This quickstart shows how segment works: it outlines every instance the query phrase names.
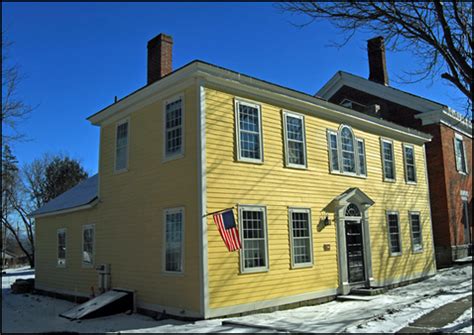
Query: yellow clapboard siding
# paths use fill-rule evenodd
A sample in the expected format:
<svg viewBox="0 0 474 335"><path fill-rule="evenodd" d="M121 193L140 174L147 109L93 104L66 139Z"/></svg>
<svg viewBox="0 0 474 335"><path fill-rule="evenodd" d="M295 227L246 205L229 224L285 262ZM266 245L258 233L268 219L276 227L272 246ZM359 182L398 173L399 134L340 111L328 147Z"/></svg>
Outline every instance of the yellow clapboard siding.
<svg viewBox="0 0 474 335"><path fill-rule="evenodd" d="M368 177L364 178L351 177L329 173L327 141L327 129L337 130L340 124L316 117L301 110L294 111L305 115L305 125L307 160L307 170L285 168L285 163L281 107L255 101L261 106L263 142L263 164L255 164L236 161L236 147L234 96L228 93L206 88L206 118L207 210L210 212L239 204L266 205L269 260L269 272L241 275L238 253L229 256L213 222L208 220L208 266L211 309L317 291L337 288L338 280L336 235L334 225L318 229L322 209L335 197L351 187L358 187L376 202L369 210L370 235L374 278L381 281L403 275L414 274L433 267L430 219L423 147L415 144L416 171L418 180L417 185L407 185L405 181L402 142L393 139L396 171L396 183L383 182L380 148L380 135L353 128L355 137L364 139L365 143ZM306 269L291 269L288 218L288 207L311 208L314 266ZM403 255L395 257L389 256L387 223L385 217L385 210L399 210ZM423 253L413 254L411 250L411 238L408 220L408 210L420 210L423 223ZM323 244L330 244L331 251L323 251Z"/></svg>

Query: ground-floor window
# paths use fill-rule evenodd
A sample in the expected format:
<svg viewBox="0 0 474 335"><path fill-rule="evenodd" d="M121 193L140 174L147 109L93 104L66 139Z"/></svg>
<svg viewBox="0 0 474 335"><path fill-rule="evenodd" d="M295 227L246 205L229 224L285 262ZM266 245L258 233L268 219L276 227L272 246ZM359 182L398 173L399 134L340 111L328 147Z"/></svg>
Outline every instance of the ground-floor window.
<svg viewBox="0 0 474 335"><path fill-rule="evenodd" d="M249 272L264 271L268 269L267 241L266 218L265 207L255 206L239 206L239 222L242 241L241 260L241 272Z"/></svg>
<svg viewBox="0 0 474 335"><path fill-rule="evenodd" d="M412 248L414 252L419 252L423 250L422 239L422 231L420 218L420 214L417 212L409 212L409 217L411 229L412 239Z"/></svg>
<svg viewBox="0 0 474 335"><path fill-rule="evenodd" d="M388 211L387 214L387 218L389 237L390 251L390 255L394 256L402 254L401 243L401 239L399 221L399 216L398 212Z"/></svg>
<svg viewBox="0 0 474 335"><path fill-rule="evenodd" d="M313 264L312 249L311 210L309 209L291 208L289 209L291 252L292 261L291 263L292 267L297 267L310 266Z"/></svg>
<svg viewBox="0 0 474 335"><path fill-rule="evenodd" d="M60 266L65 266L66 264L66 230L67 229L63 228L57 230L57 265Z"/></svg>
<svg viewBox="0 0 474 335"><path fill-rule="evenodd" d="M84 225L83 227L82 252L82 261L83 265L89 266L93 265L94 261L94 250L95 230L95 226L93 225Z"/></svg>
<svg viewBox="0 0 474 335"><path fill-rule="evenodd" d="M184 238L183 239L184 231L184 208L172 208L165 210L165 231L164 238L165 236L164 272L180 273L183 272L183 268Z"/></svg>

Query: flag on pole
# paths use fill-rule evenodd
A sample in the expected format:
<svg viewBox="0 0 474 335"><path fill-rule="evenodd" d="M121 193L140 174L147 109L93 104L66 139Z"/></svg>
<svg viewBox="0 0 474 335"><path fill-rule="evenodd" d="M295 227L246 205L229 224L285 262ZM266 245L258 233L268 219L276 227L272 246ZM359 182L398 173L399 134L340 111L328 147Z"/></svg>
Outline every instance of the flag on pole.
<svg viewBox="0 0 474 335"><path fill-rule="evenodd" d="M233 210L229 209L221 212L215 213L213 216L214 221L223 240L229 251L235 251L241 249L241 242L239 237L239 233L236 226L234 218Z"/></svg>

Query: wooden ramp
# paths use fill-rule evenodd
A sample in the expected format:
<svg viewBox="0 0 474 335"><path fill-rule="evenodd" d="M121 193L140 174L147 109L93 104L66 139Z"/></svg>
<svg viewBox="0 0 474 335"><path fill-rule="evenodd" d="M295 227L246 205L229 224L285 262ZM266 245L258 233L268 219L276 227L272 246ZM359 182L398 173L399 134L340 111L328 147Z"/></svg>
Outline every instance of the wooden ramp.
<svg viewBox="0 0 474 335"><path fill-rule="evenodd" d="M133 310L133 293L131 292L116 290L110 290L82 304L78 305L59 315L60 316L71 320L86 319L115 314L125 312L129 310Z"/></svg>

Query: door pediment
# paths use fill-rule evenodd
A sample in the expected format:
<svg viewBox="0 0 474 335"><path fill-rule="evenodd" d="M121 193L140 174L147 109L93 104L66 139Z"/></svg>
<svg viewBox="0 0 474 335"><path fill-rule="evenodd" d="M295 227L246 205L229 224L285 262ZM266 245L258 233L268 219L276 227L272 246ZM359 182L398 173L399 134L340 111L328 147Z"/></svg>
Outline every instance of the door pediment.
<svg viewBox="0 0 474 335"><path fill-rule="evenodd" d="M364 209L371 207L375 202L359 188L349 188L344 192L334 198L323 210L330 213L335 213L338 208L345 206L350 203L354 203L360 206Z"/></svg>

